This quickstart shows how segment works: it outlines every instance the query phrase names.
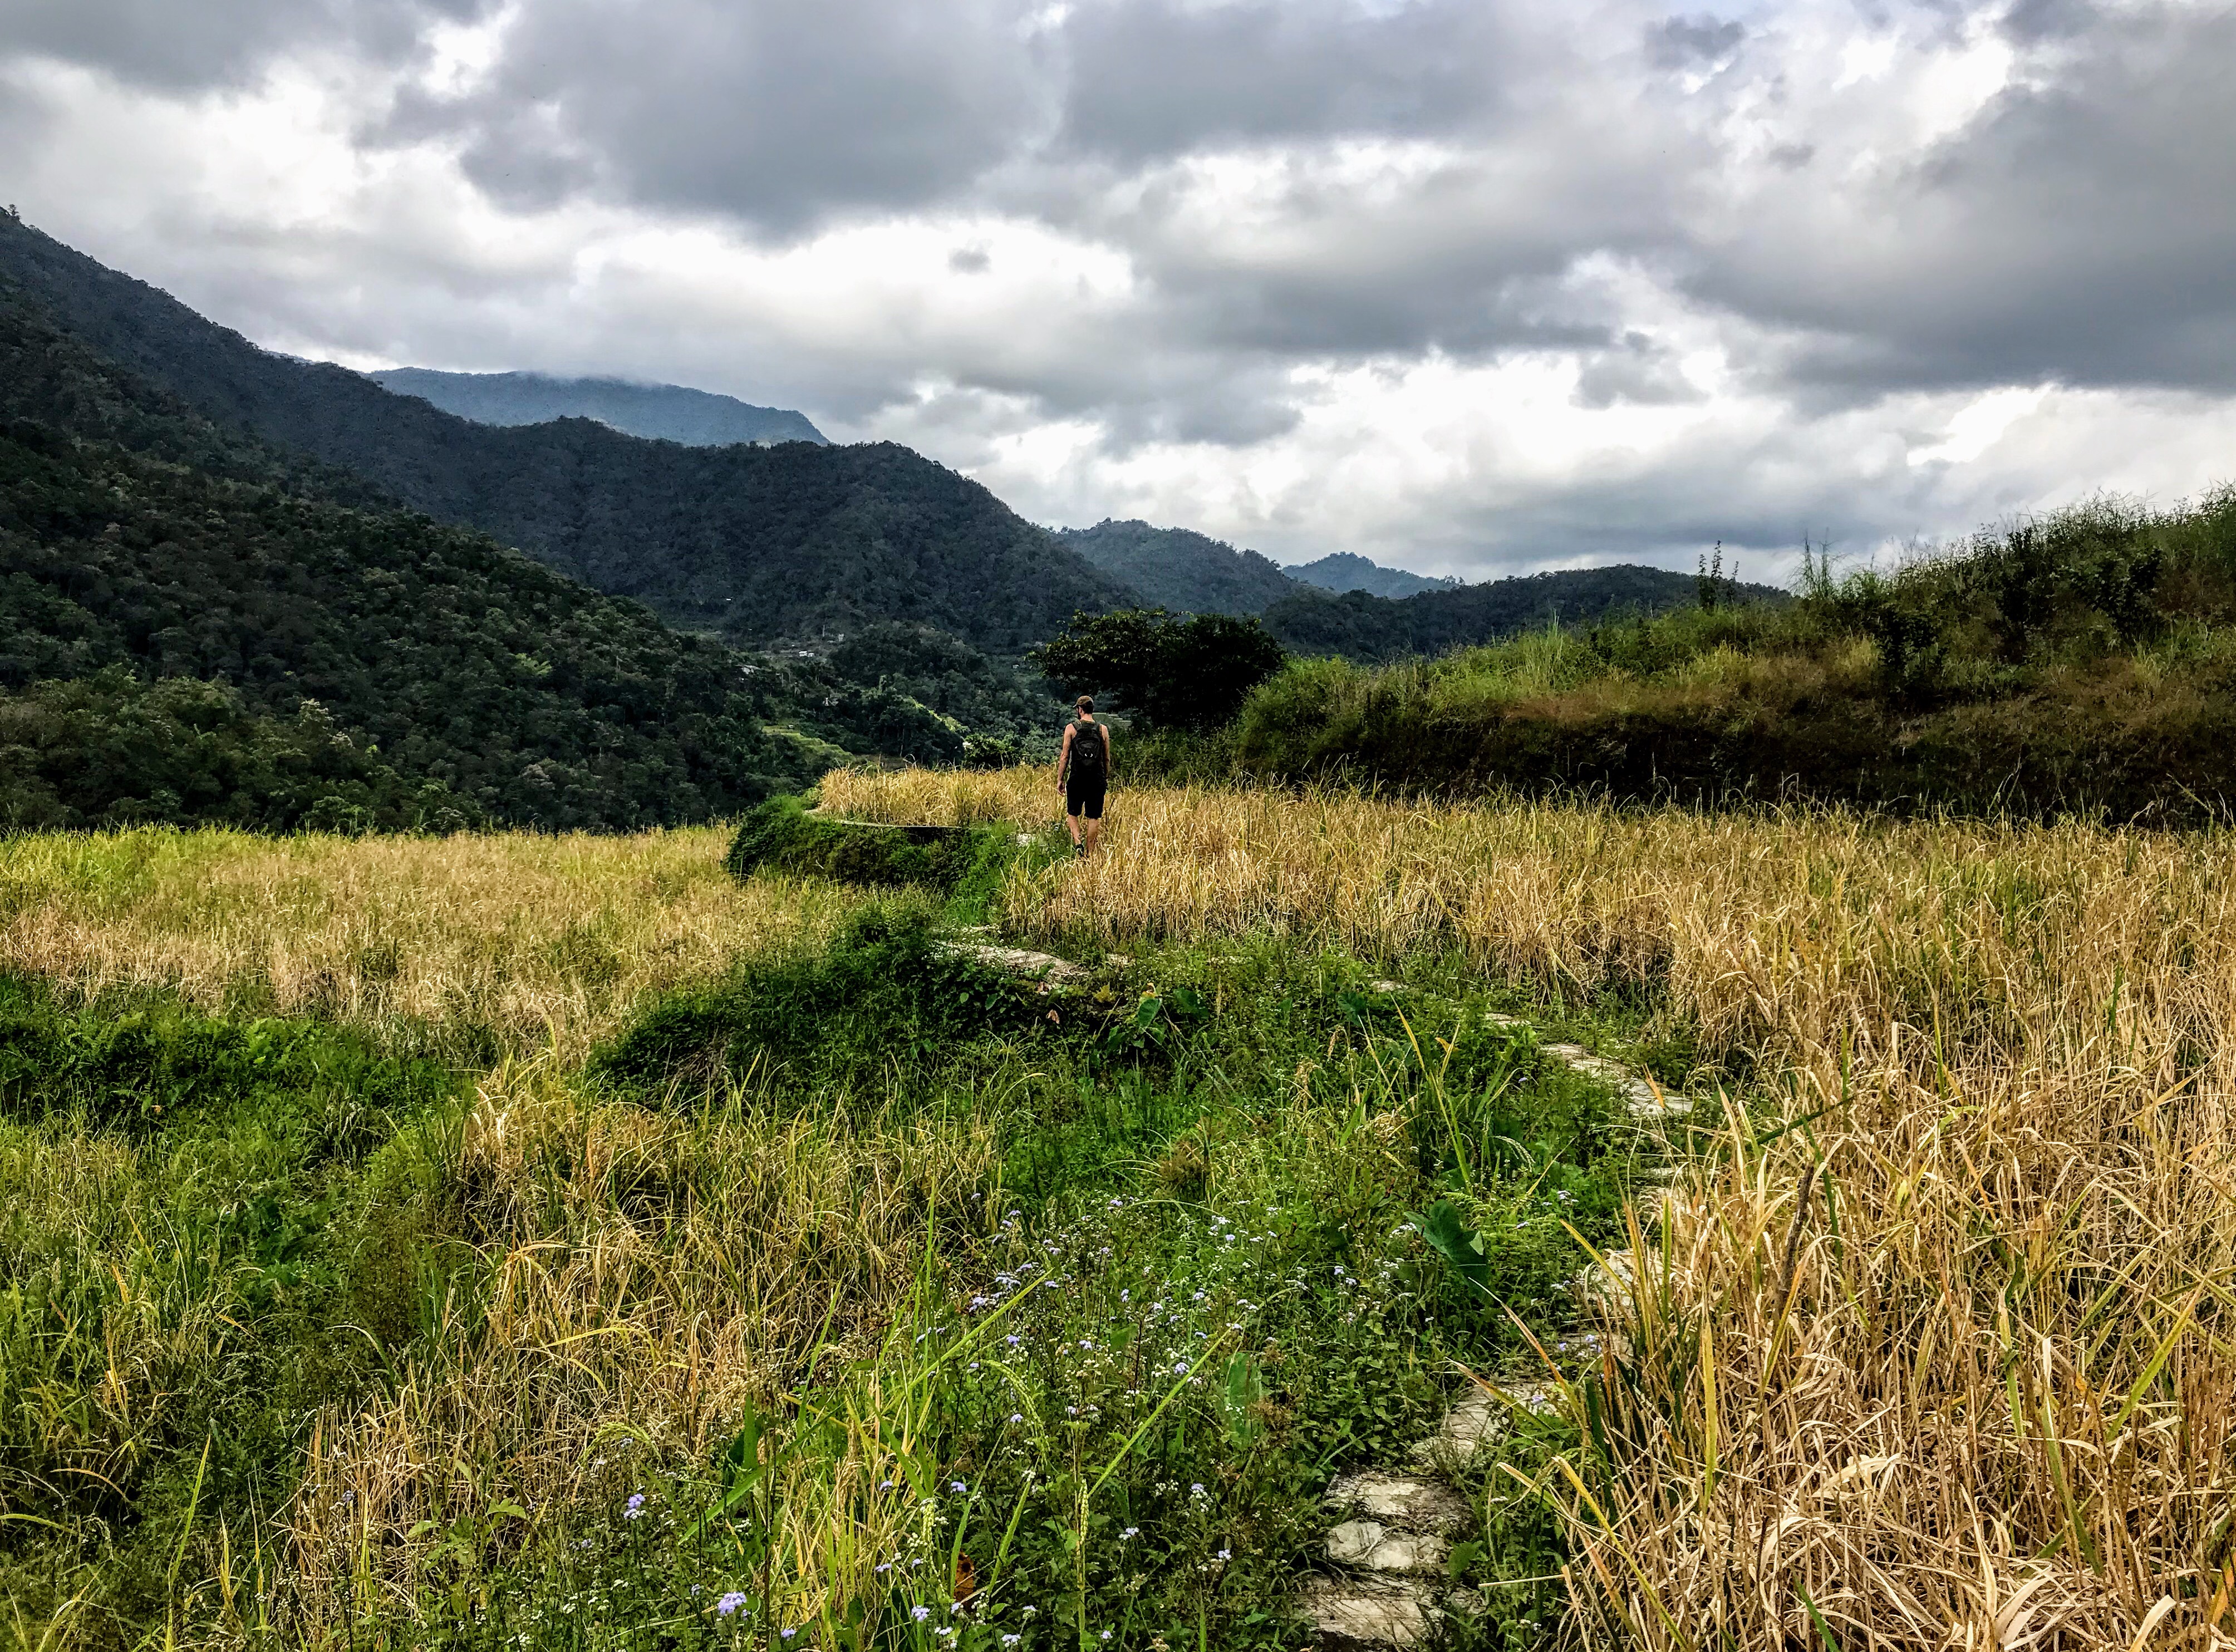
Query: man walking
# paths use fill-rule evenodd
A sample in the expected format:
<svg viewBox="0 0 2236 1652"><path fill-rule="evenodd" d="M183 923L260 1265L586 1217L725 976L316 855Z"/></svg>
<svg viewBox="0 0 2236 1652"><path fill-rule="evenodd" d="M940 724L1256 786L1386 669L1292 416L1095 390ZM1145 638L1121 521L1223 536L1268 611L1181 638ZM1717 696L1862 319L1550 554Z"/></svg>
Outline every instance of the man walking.
<svg viewBox="0 0 2236 1652"><path fill-rule="evenodd" d="M1057 790L1064 797L1068 826L1077 852L1083 859L1091 856L1097 847L1111 764L1109 730L1095 721L1093 697L1082 694L1076 701L1076 720L1065 729L1056 778Z"/></svg>

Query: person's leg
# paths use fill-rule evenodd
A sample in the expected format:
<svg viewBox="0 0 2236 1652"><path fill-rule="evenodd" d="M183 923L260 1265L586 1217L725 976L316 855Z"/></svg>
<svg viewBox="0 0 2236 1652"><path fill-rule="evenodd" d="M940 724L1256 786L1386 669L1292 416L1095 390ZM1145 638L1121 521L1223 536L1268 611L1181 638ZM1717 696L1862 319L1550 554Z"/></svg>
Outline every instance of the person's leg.
<svg viewBox="0 0 2236 1652"><path fill-rule="evenodd" d="M1066 797L1066 823L1076 852L1083 852L1082 846L1082 800L1075 793Z"/></svg>
<svg viewBox="0 0 2236 1652"><path fill-rule="evenodd" d="M1098 847L1105 793L1098 787L1084 801L1084 839L1081 852L1084 858L1091 858Z"/></svg>

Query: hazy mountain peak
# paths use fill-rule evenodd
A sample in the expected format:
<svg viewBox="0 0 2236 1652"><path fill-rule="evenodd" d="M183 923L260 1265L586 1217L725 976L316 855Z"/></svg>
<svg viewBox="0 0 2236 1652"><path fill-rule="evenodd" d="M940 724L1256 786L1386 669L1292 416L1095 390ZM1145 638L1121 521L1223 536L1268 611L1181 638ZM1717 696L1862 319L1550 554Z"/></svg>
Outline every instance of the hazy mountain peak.
<svg viewBox="0 0 2236 1652"><path fill-rule="evenodd" d="M1107 518L1092 528L1055 530L1057 539L1107 574L1124 581L1156 605L1183 611L1252 615L1296 592L1296 584L1270 559L1186 529L1160 529L1140 520L1116 521Z"/></svg>
<svg viewBox="0 0 2236 1652"><path fill-rule="evenodd" d="M1305 564L1290 566L1284 570L1293 580L1338 594L1356 590L1386 597L1401 598L1429 591L1457 588L1464 582L1453 576L1433 577L1381 566L1355 553L1336 552Z"/></svg>
<svg viewBox="0 0 2236 1652"><path fill-rule="evenodd" d="M628 434L699 446L804 441L825 445L826 439L803 414L794 411L753 405L728 396L678 385L647 384L606 377L565 378L529 372L472 373L404 367L372 372L367 376L393 392L421 398L444 411L483 424L506 426L539 424L566 417L587 417Z"/></svg>

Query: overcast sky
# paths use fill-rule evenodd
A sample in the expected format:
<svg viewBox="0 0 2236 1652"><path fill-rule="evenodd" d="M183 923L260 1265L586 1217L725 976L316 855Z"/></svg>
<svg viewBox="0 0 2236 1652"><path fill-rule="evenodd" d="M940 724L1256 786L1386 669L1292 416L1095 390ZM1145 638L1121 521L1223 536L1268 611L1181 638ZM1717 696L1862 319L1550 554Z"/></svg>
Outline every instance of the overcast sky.
<svg viewBox="0 0 2236 1652"><path fill-rule="evenodd" d="M2111 490L2169 502L2236 476L2236 16L2229 5L2054 0L1758 0L1709 11L1582 0L0 0L0 193L36 224L273 347L360 365L599 372L688 384L805 411L837 440L894 438L976 476L1034 520L1082 524L1110 516L1194 527L1293 563L1337 550L1465 577L1621 559L1684 567L1720 538L1754 572L1778 573L1806 533L1857 557Z"/></svg>

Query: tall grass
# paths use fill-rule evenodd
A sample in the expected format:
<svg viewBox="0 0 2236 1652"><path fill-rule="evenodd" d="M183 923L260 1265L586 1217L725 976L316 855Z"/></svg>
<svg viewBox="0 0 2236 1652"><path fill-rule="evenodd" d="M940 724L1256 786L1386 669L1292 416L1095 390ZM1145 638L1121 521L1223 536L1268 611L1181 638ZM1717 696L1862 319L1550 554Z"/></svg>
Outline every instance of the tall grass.
<svg viewBox="0 0 2236 1652"><path fill-rule="evenodd" d="M2234 807L2226 757L2236 723L2230 627L2236 619L2236 492L2226 489L2164 510L2112 498L1984 532L1886 574L1865 569L1835 581L1827 565L1811 565L1801 599L1786 605L1710 606L1522 635L1496 645L1366 669L1329 659L1297 663L1254 691L1227 741L1231 771L1292 781L1339 781L1450 796L1516 789L1601 792L1634 800L1839 800L1899 811L2102 814L2187 825L2225 823Z"/></svg>
<svg viewBox="0 0 2236 1652"><path fill-rule="evenodd" d="M630 836L498 834L429 838L263 837L220 830L27 835L0 839L0 965L92 994L120 985L168 987L209 1010L313 1014L361 1023L471 1029L514 1050L550 1042L576 1054L647 995L720 971L740 952L811 944L833 923L844 903L829 887L763 880L742 889L720 869L727 833L713 827L648 832Z"/></svg>
<svg viewBox="0 0 2236 1652"><path fill-rule="evenodd" d="M1271 938L1207 949L1135 949L1135 971L1054 1001L943 950L924 896L862 897L769 878L740 896L806 915L735 967L633 1004L594 995L567 1038L525 1037L478 1076L387 1049L408 1017L358 1029L271 1018L257 944L212 948L207 1017L164 991L163 912L227 921L297 853L349 890L363 846L161 838L56 845L87 885L33 885L50 921L69 914L128 987L87 1002L88 973L10 985L0 1015L0 1640L88 1652L152 1645L624 1649L786 1643L835 1648L1174 1643L1284 1648L1293 1573L1325 1535L1317 1496L1335 1461L1393 1458L1430 1426L1458 1360L1487 1371L1522 1346L1512 1324L1462 1296L1405 1220L1437 1197L1463 1199L1519 1313L1549 1339L1574 1320L1556 1287L1581 1262L1570 1229L1607 1238L1636 1163L1613 1103L1482 1016L1483 991L1448 958L1415 961L1417 1032L1355 959ZM1541 1576L1552 1530L1540 1508L1502 1525L1515 1576ZM469 903L426 932L469 963L492 944ZM455 888L483 850L534 871L569 846L547 838L465 849ZM201 852L122 858L126 901L69 855L106 847ZM826 944L785 952L829 902L850 920ZM546 999L564 1004L579 952L551 964ZM265 867L226 894L211 864ZM521 920L580 909L563 890Z"/></svg>
<svg viewBox="0 0 2236 1652"><path fill-rule="evenodd" d="M971 1231L991 1230L998 1159L987 1120L898 1117L874 1104L796 1113L767 1082L726 1083L679 1113L581 1096L547 1058L493 1073L428 1185L465 1201L444 1215L471 1260L404 1327L412 1353L377 1399L332 1405L317 1420L302 1490L289 1515L293 1566L311 1620L349 1610L413 1616L452 1526L510 1503L524 1510L510 1543L559 1545L588 1504L615 1508L660 1465L706 1461L753 1405L878 1355L889 1320L920 1277L932 1214ZM864 1491L850 1472L840 1484L802 1476L780 1502L786 1581L796 1593L821 1591L871 1550L889 1556L911 1512L907 1498L871 1497L864 1522L838 1517ZM846 1557L832 1546L851 1530Z"/></svg>
<svg viewBox="0 0 2236 1652"><path fill-rule="evenodd" d="M1685 813L1529 802L1458 810L1327 795L1119 790L1106 823L1106 859L1011 885L1009 921L1053 941L1227 936L1271 927L1383 958L1447 945L1557 995L1626 988L1774 1079L1775 1103L1702 1135L1703 1168L1671 1203L1597 1364L1562 1372L1587 1438L1545 1484L1575 1525L1582 1557L1571 1571L1577 1628L1591 1640L1674 1647L2127 1645L2153 1633L2226 1637L2236 1576L2236 839L2081 826L1893 821L1830 812ZM1044 812L1040 774L832 776L825 801L863 819Z"/></svg>

